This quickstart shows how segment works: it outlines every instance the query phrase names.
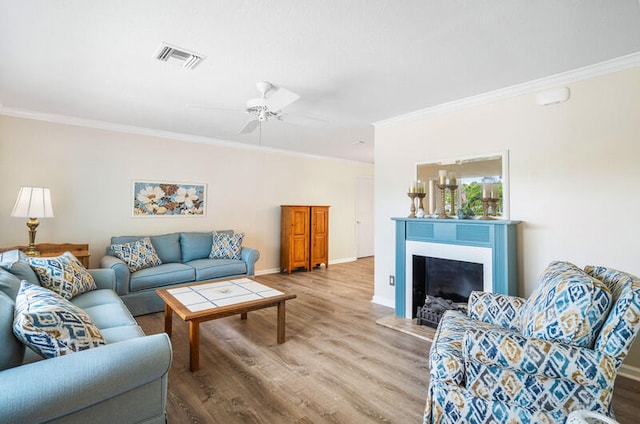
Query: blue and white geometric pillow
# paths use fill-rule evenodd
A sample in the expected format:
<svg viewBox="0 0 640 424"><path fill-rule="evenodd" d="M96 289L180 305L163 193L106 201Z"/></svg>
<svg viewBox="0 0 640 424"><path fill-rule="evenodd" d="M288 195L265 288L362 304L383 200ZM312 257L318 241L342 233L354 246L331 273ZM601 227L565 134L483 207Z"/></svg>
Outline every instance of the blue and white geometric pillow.
<svg viewBox="0 0 640 424"><path fill-rule="evenodd" d="M209 258L216 259L241 259L241 252L244 233L232 234L222 233L218 234L214 230L213 235L213 243L211 253Z"/></svg>
<svg viewBox="0 0 640 424"><path fill-rule="evenodd" d="M555 261L551 263L544 272L539 284L524 305L521 313L522 335L528 338L539 338L544 340L560 342L582 347L593 347L594 341L607 317L612 304L612 293L608 286L596 278L590 276L579 268L568 262Z"/></svg>
<svg viewBox="0 0 640 424"><path fill-rule="evenodd" d="M133 272L146 268L163 264L148 236L139 240L133 242L122 244L115 244L110 247L114 255L126 263L130 271Z"/></svg>
<svg viewBox="0 0 640 424"><path fill-rule="evenodd" d="M104 345L105 341L100 332L92 320L85 312L52 291L40 286L33 285L23 280L20 287L15 303L13 330L16 337L31 349L45 358L50 358Z"/></svg>
<svg viewBox="0 0 640 424"><path fill-rule="evenodd" d="M95 290L97 287L93 278L76 258L70 252L66 252L62 255L57 257L33 257L29 258L29 263L32 269L35 271L42 286L55 292L64 298L69 300L78 295L90 291Z"/></svg>

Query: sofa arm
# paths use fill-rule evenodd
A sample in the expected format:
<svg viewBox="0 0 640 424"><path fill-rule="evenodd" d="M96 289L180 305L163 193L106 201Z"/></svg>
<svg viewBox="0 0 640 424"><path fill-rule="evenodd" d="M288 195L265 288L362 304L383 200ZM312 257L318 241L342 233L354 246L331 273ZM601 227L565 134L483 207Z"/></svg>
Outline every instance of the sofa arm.
<svg viewBox="0 0 640 424"><path fill-rule="evenodd" d="M100 259L100 268L106 268L111 269L115 272L116 292L121 296L126 294L129 292L129 288L130 272L128 267L125 262L113 256L107 255Z"/></svg>
<svg viewBox="0 0 640 424"><path fill-rule="evenodd" d="M48 421L91 406L161 378L165 379L171 365L172 355L171 345L167 335L163 333L128 340L55 358L47 359L5 370L0 372L0 393L2 393L2 406L0 410L0 423L31 423Z"/></svg>
<svg viewBox="0 0 640 424"><path fill-rule="evenodd" d="M109 289L115 291L116 284L115 279L115 273L113 269L90 269L86 271L88 271L92 276L96 284L98 289Z"/></svg>
<svg viewBox="0 0 640 424"><path fill-rule="evenodd" d="M614 359L603 353L587 348L578 347L534 338L526 338L510 330L502 329L466 332L463 340L462 353L466 366L471 361L475 361L486 367L509 370L514 372L536 376L548 379L561 379L568 380L583 386L593 386L603 390L613 388L616 372L616 365Z"/></svg>
<svg viewBox="0 0 640 424"><path fill-rule="evenodd" d="M469 297L468 306L468 315L473 319L510 329L520 330L520 312L526 300L522 298L513 296L477 291L473 291Z"/></svg>
<svg viewBox="0 0 640 424"><path fill-rule="evenodd" d="M255 264L260 256L259 251L253 248L243 247L241 250L241 259L246 262L247 268L247 275L251 276L255 275Z"/></svg>

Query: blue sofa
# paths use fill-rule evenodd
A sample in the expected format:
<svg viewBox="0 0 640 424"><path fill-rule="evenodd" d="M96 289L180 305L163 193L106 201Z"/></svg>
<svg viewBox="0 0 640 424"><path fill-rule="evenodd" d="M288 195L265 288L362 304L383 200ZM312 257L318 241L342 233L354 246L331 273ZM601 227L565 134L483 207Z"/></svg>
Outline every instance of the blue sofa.
<svg viewBox="0 0 640 424"><path fill-rule="evenodd" d="M213 232L179 232L154 236L120 236L111 238L111 245L130 243L148 237L162 263L161 265L145 268L131 273L125 262L114 256L110 248L107 248L107 253L100 261L100 267L114 270L116 278L116 291L134 316L164 311L164 302L154 293L157 288L209 280L216 280L244 276L253 276L255 272L255 264L259 257L259 252L254 248L242 247L240 259L209 259L213 242ZM234 233L231 229L216 233Z"/></svg>
<svg viewBox="0 0 640 424"><path fill-rule="evenodd" d="M38 423L42 422L69 423L166 423L167 378L172 358L171 342L165 333L146 336L115 292L115 278L113 270L89 270L99 289L75 296L71 302L86 312L96 324L105 340L106 345L48 359L44 359L26 347L13 334L14 301L22 280L39 285L38 277L29 267L26 257L22 252L13 251L0 254L0 376L0 423Z"/></svg>

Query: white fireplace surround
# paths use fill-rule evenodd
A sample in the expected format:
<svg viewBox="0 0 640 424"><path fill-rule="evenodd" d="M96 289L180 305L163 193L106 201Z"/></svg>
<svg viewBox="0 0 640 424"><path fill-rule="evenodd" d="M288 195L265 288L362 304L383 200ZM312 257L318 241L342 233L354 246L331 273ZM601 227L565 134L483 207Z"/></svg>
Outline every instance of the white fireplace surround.
<svg viewBox="0 0 640 424"><path fill-rule="evenodd" d="M412 293L413 291L409 285L413 284L413 255L477 263L483 265L483 290L487 292L493 292L492 248L487 247L483 247L449 244L425 242L406 240L406 279L407 287L405 291L405 318L412 319L413 311L413 302Z"/></svg>

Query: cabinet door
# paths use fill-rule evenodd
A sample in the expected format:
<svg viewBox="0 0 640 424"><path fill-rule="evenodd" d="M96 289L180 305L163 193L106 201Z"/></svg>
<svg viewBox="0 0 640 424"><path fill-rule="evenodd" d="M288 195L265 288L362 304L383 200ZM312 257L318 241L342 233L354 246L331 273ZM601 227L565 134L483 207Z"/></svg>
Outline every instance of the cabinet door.
<svg viewBox="0 0 640 424"><path fill-rule="evenodd" d="M309 208L302 206L283 206L281 208L281 270L285 270L290 274L293 268L304 267L307 271L309 268L309 247L310 243L309 232Z"/></svg>
<svg viewBox="0 0 640 424"><path fill-rule="evenodd" d="M310 268L311 268L324 263L327 268L328 266L329 221L328 218L329 208L328 206L311 206L311 249Z"/></svg>
<svg viewBox="0 0 640 424"><path fill-rule="evenodd" d="M307 208L296 208L291 211L292 215L291 230L291 245L292 243L291 259L292 267L307 267L309 255L308 247L309 243L309 213Z"/></svg>

